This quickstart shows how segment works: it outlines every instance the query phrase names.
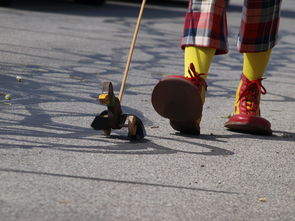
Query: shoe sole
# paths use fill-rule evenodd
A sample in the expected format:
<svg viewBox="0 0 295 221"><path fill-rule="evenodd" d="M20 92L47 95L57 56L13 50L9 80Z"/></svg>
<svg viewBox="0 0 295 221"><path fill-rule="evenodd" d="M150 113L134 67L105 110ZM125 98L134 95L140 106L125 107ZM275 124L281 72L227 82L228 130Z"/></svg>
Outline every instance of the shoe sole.
<svg viewBox="0 0 295 221"><path fill-rule="evenodd" d="M230 130L245 133L255 134L266 135L272 135L272 130L268 128L261 128L250 124L238 122L229 122L224 124L224 126Z"/></svg>
<svg viewBox="0 0 295 221"><path fill-rule="evenodd" d="M200 117L201 117L203 104L200 96L200 92L198 88L194 84L187 80L182 78L172 77L166 77L159 81L153 90L152 95L152 104L157 113L166 118L176 121L194 121Z"/></svg>
<svg viewBox="0 0 295 221"><path fill-rule="evenodd" d="M183 122L182 120L181 122L170 120L170 124L173 129L180 132L181 133L185 134L198 135L200 134L200 128L198 124L197 125L195 121Z"/></svg>

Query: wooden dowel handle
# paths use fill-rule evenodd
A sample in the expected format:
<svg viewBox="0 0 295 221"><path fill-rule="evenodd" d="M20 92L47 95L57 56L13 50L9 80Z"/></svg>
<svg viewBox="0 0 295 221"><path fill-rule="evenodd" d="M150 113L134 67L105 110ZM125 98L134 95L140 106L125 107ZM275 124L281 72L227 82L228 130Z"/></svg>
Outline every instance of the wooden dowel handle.
<svg viewBox="0 0 295 221"><path fill-rule="evenodd" d="M142 18L143 11L146 3L146 0L143 0L141 6L137 21L137 22L133 36L127 61L125 68L123 79L122 81L120 90L118 99L121 103L122 98L126 83L127 78L130 65L132 57L133 54L136 41L139 30L140 25Z"/></svg>

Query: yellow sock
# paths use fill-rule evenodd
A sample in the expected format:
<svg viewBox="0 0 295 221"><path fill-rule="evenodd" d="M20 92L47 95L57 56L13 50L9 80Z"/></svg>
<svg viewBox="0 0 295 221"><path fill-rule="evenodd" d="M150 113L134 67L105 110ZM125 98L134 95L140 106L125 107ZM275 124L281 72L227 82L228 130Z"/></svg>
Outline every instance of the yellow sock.
<svg viewBox="0 0 295 221"><path fill-rule="evenodd" d="M247 79L250 80L255 80L263 77L265 71L272 51L272 49L267 50L269 51L254 53L244 53L244 59L243 72Z"/></svg>
<svg viewBox="0 0 295 221"><path fill-rule="evenodd" d="M204 47L188 46L185 48L184 62L185 66L184 65L185 70L184 72L186 77L189 77L188 68L191 62L192 63L193 63L198 73L208 73L211 63L215 53L216 49ZM205 79L206 79L206 76L201 76Z"/></svg>

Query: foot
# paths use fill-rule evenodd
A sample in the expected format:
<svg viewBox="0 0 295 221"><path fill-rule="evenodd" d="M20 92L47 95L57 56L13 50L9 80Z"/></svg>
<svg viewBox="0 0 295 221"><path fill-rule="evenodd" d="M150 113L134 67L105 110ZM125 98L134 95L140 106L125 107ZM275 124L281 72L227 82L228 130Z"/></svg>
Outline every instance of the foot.
<svg viewBox="0 0 295 221"><path fill-rule="evenodd" d="M172 128L183 133L194 134L200 134L199 120L202 115L203 103L201 94L203 89L205 91L207 86L205 80L201 78L202 74L198 74L195 70L193 64L191 64L189 74L190 73L191 77L187 77L181 76L176 75L168 76L160 80L153 90L152 95L152 104L155 110L162 116L170 120L170 124Z"/></svg>
<svg viewBox="0 0 295 221"><path fill-rule="evenodd" d="M260 116L260 94L266 94L266 89L262 86L261 79L254 80L250 81L242 74L241 82L236 95L235 111L229 119L224 125L227 128L234 131L249 133L267 135L272 135L271 125L269 121L264 118Z"/></svg>

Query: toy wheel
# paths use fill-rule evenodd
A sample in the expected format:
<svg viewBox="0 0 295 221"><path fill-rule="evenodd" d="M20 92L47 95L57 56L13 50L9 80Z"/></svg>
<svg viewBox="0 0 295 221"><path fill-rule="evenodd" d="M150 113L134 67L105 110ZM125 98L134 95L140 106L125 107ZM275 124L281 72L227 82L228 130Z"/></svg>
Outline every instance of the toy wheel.
<svg viewBox="0 0 295 221"><path fill-rule="evenodd" d="M141 120L135 116L131 115L132 116L128 116L128 137L132 140L139 140L143 139L146 135L146 132L143 124Z"/></svg>
<svg viewBox="0 0 295 221"><path fill-rule="evenodd" d="M137 128L137 120L135 116L128 116L127 121L128 119L128 137L134 137L136 136Z"/></svg>

